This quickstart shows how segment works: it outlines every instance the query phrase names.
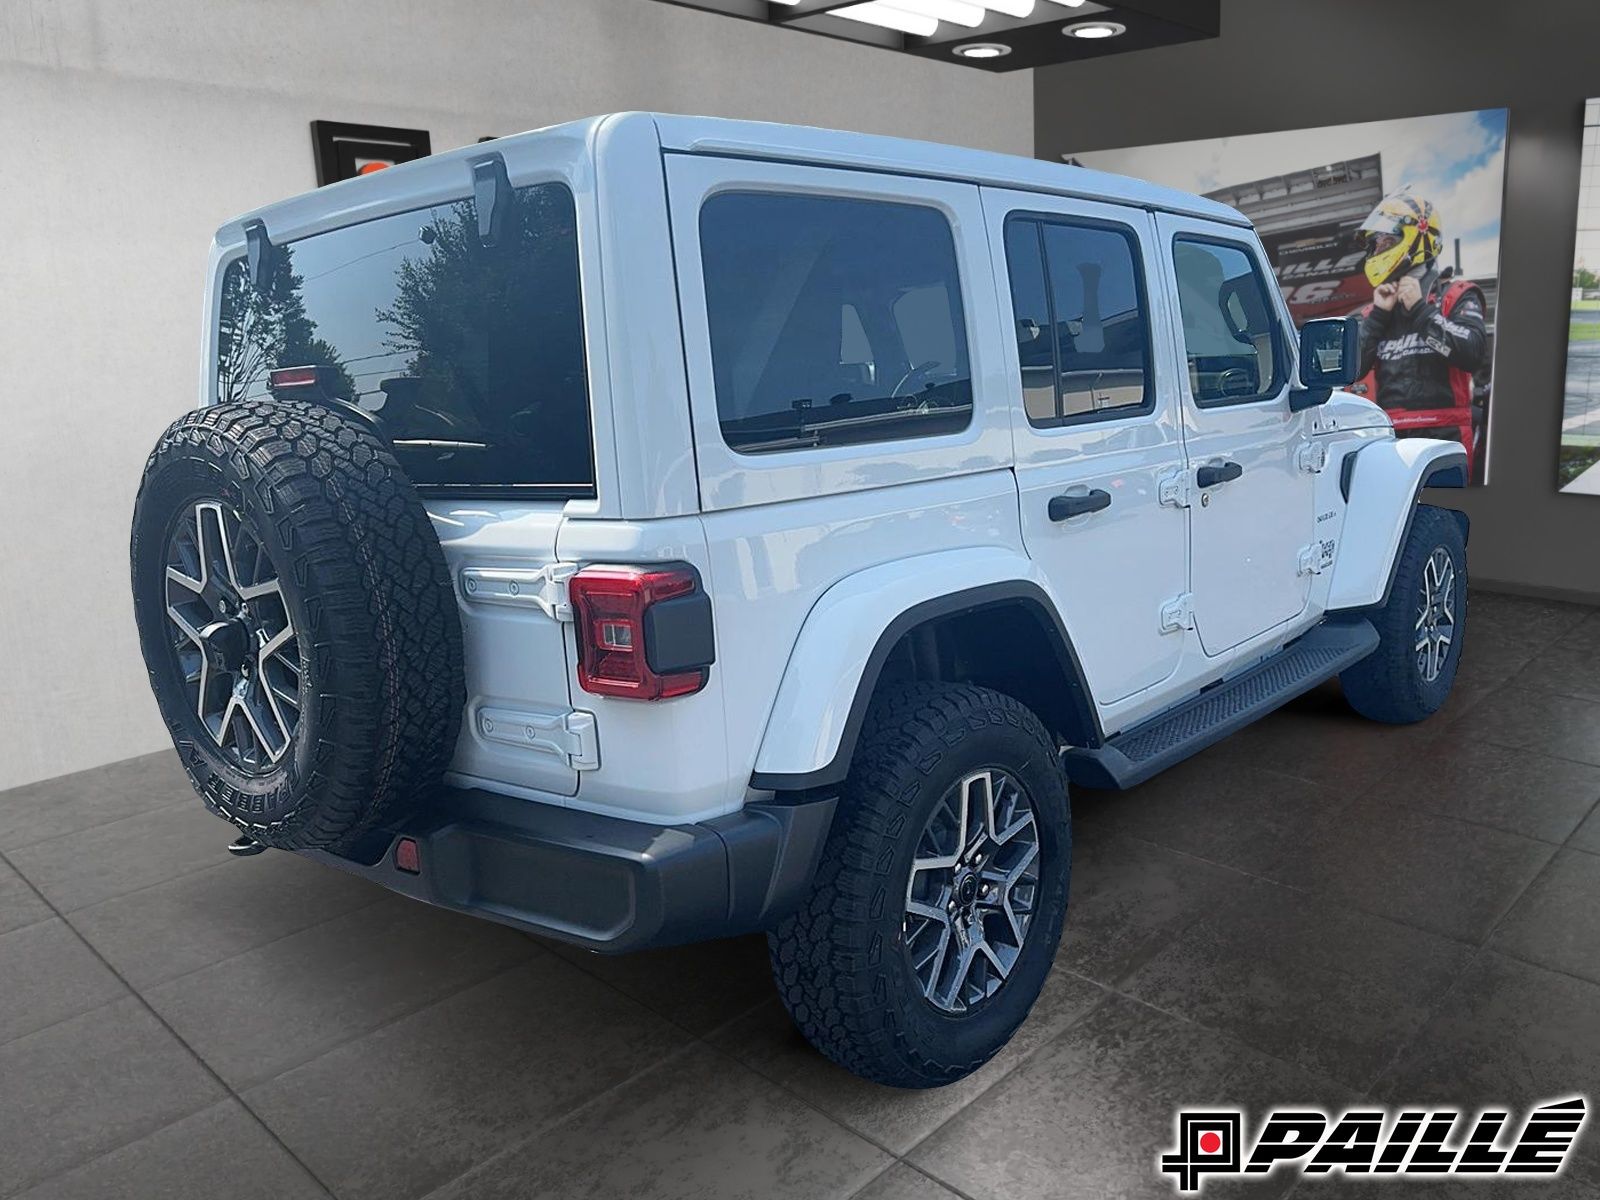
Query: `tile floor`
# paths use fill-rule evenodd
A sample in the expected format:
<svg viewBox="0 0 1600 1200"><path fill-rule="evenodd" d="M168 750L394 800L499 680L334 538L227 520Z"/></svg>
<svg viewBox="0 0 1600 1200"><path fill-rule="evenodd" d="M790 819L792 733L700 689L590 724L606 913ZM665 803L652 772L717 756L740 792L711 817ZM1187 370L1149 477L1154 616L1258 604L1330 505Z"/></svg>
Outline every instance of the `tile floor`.
<svg viewBox="0 0 1600 1200"><path fill-rule="evenodd" d="M1357 720L1328 687L1129 795L1075 793L1078 844L1067 933L1053 978L1017 1040L976 1076L941 1092L903 1093L868 1085L826 1064L797 1037L770 993L763 943L753 938L606 960L416 904L287 854L228 860L226 827L203 813L168 753L0 793L0 1197L630 1197L973 1198L1172 1196L1171 1182L1154 1169L1178 1105L1206 1103L1529 1102L1600 1087L1600 610L1478 593L1458 691L1446 711L1422 726L1392 730ZM1514 1190L1552 1199L1600 1194L1600 1132L1590 1130L1561 1182ZM1303 1198L1342 1187L1281 1177L1261 1190ZM1449 1181L1413 1190L1455 1196Z"/></svg>

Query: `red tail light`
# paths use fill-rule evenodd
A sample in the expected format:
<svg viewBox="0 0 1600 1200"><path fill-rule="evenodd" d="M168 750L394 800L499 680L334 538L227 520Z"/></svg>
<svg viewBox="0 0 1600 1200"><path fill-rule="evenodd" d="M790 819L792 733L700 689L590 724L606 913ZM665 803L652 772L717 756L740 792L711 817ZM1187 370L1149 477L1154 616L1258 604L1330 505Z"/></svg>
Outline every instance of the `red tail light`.
<svg viewBox="0 0 1600 1200"><path fill-rule="evenodd" d="M689 567L605 566L586 566L570 579L569 591L576 617L579 685L591 694L647 700L657 700L692 694L705 686L713 656L709 598L700 590L698 575Z"/></svg>
<svg viewBox="0 0 1600 1200"><path fill-rule="evenodd" d="M320 387L320 379L318 367L313 365L273 369L269 373L268 380L269 390L275 392Z"/></svg>

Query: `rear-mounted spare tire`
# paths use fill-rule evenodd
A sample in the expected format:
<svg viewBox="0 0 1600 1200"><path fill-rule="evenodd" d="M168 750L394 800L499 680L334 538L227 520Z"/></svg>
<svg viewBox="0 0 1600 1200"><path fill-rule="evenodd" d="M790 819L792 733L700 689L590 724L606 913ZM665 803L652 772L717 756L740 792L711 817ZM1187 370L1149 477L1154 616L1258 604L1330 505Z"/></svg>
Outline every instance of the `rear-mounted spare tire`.
<svg viewBox="0 0 1600 1200"><path fill-rule="evenodd" d="M366 426L323 405L292 400L224 404L187 413L166 430L146 464L134 511L130 551L136 623L153 690L185 769L207 806L261 843L287 849L348 847L366 831L407 816L436 786L454 750L464 702L462 633L443 551L419 496L383 442Z"/></svg>

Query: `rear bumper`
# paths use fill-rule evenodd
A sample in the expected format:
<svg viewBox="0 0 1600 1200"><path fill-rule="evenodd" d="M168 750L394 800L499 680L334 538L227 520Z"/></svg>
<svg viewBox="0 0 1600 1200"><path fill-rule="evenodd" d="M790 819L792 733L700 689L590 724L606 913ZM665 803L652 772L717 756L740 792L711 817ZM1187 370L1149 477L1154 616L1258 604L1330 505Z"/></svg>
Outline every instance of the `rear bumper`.
<svg viewBox="0 0 1600 1200"><path fill-rule="evenodd" d="M810 882L832 821L834 796L794 803L754 803L735 813L694 824L658 826L520 800L478 790L444 788L421 814L400 826L369 835L348 857L317 850L302 854L420 900L596 950L614 953L748 932L770 926L798 904ZM417 842L419 870L413 874L396 866L395 845L404 837Z"/></svg>

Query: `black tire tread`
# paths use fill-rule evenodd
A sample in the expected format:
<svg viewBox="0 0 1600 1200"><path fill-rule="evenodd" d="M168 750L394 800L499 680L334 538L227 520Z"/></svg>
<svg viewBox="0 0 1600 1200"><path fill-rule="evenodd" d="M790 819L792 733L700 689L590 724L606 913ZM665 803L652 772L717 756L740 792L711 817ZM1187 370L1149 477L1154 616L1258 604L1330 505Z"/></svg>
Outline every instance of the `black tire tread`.
<svg viewBox="0 0 1600 1200"><path fill-rule="evenodd" d="M275 400L223 404L188 412L166 430L148 460L137 503L132 557L164 551L160 546L140 547L138 513L152 479L166 466L187 459L211 464L252 500L254 510L272 520L293 561L276 565L306 599L312 628L300 631L303 654L313 657L313 677L322 685L316 728L299 734L315 738L306 772L284 784L300 793L287 804L236 788L197 745L160 684L153 664L150 675L184 764L207 805L259 841L285 848L338 848L414 806L439 780L456 744L465 695L461 631L455 596L443 552L420 497L384 443L359 423L317 403Z"/></svg>
<svg viewBox="0 0 1600 1200"><path fill-rule="evenodd" d="M797 1027L825 1056L854 1073L897 1087L930 1087L952 1082L981 1067L1005 1039L974 1061L943 1060L921 1052L904 1037L898 1020L899 1004L921 996L896 998L885 994L893 975L881 969L882 947L873 928L886 889L891 896L905 884L890 877L896 846L921 832L914 808L923 780L968 732L996 724L1008 725L1038 744L1040 752L1059 768L1057 747L1035 714L1013 697L967 684L919 683L889 687L876 697L865 723L808 901L768 935L772 968L781 998ZM1040 932L1055 941L1060 927ZM1024 1007L1006 1036L1026 1017Z"/></svg>
<svg viewBox="0 0 1600 1200"><path fill-rule="evenodd" d="M1421 721L1438 709L1447 695L1460 660L1460 636L1465 627L1466 610L1463 604L1457 626L1457 641L1446 664L1442 687L1426 689L1414 663L1415 596L1425 562L1436 546L1443 545L1452 551L1463 596L1466 590L1466 564L1463 535L1455 517L1448 511L1433 505L1419 504L1400 554L1391 591L1384 605L1369 615L1380 636L1379 647L1371 654L1339 675L1345 699L1359 715L1381 723L1406 724Z"/></svg>

